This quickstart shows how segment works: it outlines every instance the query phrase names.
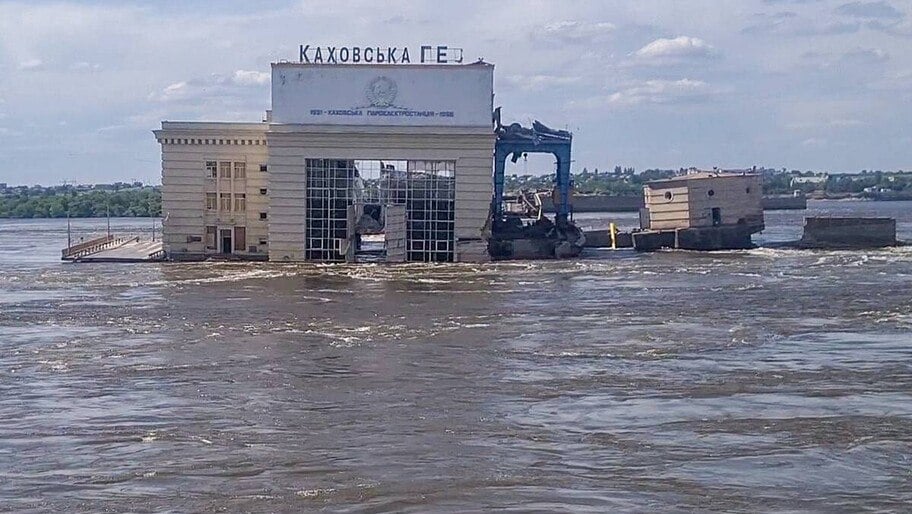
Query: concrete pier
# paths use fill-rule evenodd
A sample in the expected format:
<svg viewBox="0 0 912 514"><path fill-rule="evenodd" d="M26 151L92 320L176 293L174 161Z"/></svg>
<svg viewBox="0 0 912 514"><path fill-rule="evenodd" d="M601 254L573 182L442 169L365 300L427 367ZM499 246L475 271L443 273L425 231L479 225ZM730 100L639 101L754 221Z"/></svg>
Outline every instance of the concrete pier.
<svg viewBox="0 0 912 514"><path fill-rule="evenodd" d="M805 219L804 233L797 246L804 248L823 248L827 249L842 248L848 249L871 248L894 246L898 244L896 237L896 220L891 218L833 217L809 217Z"/></svg>
<svg viewBox="0 0 912 514"><path fill-rule="evenodd" d="M120 236L106 235L67 248L62 251L62 260L74 262L148 262L164 260L165 255L161 241L144 240L138 236Z"/></svg>

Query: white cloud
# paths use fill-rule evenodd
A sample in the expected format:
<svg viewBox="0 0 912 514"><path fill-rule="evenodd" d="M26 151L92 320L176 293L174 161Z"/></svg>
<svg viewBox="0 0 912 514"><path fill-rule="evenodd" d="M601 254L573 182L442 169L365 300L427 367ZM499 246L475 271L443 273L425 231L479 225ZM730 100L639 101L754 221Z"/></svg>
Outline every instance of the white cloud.
<svg viewBox="0 0 912 514"><path fill-rule="evenodd" d="M845 69L854 69L858 70L866 66L868 70L873 65L878 65L887 62L890 58L890 54L881 48L866 48L858 47L841 53L817 52L807 52L801 55L801 61L799 65L806 71L809 65L822 71L832 69L841 74Z"/></svg>
<svg viewBox="0 0 912 514"><path fill-rule="evenodd" d="M149 100L155 100L161 102L167 102L187 99L190 89L186 81L180 81L169 85L164 88L158 93L154 93L149 96Z"/></svg>
<svg viewBox="0 0 912 514"><path fill-rule="evenodd" d="M552 88L558 88L580 83L583 78L579 76L535 74L537 75L511 75L504 78L504 82L509 85L525 91L540 91Z"/></svg>
<svg viewBox="0 0 912 514"><path fill-rule="evenodd" d="M197 78L174 82L148 96L149 100L164 103L175 102L217 102L224 101L229 102L249 96L249 88L265 86L270 83L271 75L267 72L237 70L229 74L215 73L203 78Z"/></svg>
<svg viewBox="0 0 912 514"><path fill-rule="evenodd" d="M19 63L18 69L24 71L33 71L42 69L44 65L42 59L32 58Z"/></svg>
<svg viewBox="0 0 912 514"><path fill-rule="evenodd" d="M676 103L696 100L705 97L710 94L710 88L706 82L684 78L679 80L648 80L640 84L612 93L608 98L611 105L634 105L646 103L655 104Z"/></svg>
<svg viewBox="0 0 912 514"><path fill-rule="evenodd" d="M810 137L802 141L801 145L805 147L814 148L825 147L828 142L825 138L814 137Z"/></svg>
<svg viewBox="0 0 912 514"><path fill-rule="evenodd" d="M888 91L896 91L906 93L912 89L912 69L906 69L888 72L884 76L869 83L869 87L873 90Z"/></svg>
<svg viewBox="0 0 912 514"><path fill-rule="evenodd" d="M677 80L646 80L615 91L607 95L593 96L582 100L569 102L568 107L589 111L600 108L615 108L630 107L642 105L667 105L693 103L702 101L719 92L703 81L684 78Z"/></svg>
<svg viewBox="0 0 912 514"><path fill-rule="evenodd" d="M714 55L715 51L713 47L700 38L685 36L679 36L671 39L665 38L657 39L646 45L635 52L636 57L644 59L673 59L695 57L709 57Z"/></svg>
<svg viewBox="0 0 912 514"><path fill-rule="evenodd" d="M237 85L244 86L261 86L270 84L271 77L268 72L264 72L240 70L236 70L233 75L232 82Z"/></svg>
<svg viewBox="0 0 912 514"><path fill-rule="evenodd" d="M533 33L534 37L549 42L580 43L589 43L601 40L610 35L615 31L616 27L613 23L607 22L590 22L570 20L563 20L545 24L544 26L536 28Z"/></svg>
<svg viewBox="0 0 912 514"><path fill-rule="evenodd" d="M792 12L778 12L773 14L759 13L754 15L752 23L741 30L742 34L759 35L769 35L773 34L791 36L801 36L805 37L837 35L857 33L861 27L861 23L854 21L835 20L820 16L805 16Z"/></svg>
<svg viewBox="0 0 912 514"><path fill-rule="evenodd" d="M79 61L71 64L69 68L71 71L84 72L96 72L102 69L101 65L97 63L91 63L83 61Z"/></svg>
<svg viewBox="0 0 912 514"><path fill-rule="evenodd" d="M789 130L804 131L808 130L817 131L821 130L844 129L860 127L868 125L868 123L860 119L852 118L836 118L827 120L817 120L806 122L792 123L786 126Z"/></svg>

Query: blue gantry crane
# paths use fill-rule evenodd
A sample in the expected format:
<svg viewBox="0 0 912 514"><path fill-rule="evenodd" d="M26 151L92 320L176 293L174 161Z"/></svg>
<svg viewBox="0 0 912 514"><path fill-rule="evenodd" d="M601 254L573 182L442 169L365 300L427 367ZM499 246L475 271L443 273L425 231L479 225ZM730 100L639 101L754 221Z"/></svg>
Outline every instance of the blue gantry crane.
<svg viewBox="0 0 912 514"><path fill-rule="evenodd" d="M493 185L494 191L491 207L491 233L489 241L489 252L494 259L526 258L564 258L577 256L583 248L585 238L582 233L572 222L571 178L570 171L572 135L569 131L552 129L536 120L529 129L518 123L503 125L500 118L500 107L494 113L496 140L495 144ZM556 159L555 187L552 196L555 209L554 222L543 216L526 225L519 216L504 211L504 197L505 162L508 157L513 163L527 153L539 153L552 154Z"/></svg>

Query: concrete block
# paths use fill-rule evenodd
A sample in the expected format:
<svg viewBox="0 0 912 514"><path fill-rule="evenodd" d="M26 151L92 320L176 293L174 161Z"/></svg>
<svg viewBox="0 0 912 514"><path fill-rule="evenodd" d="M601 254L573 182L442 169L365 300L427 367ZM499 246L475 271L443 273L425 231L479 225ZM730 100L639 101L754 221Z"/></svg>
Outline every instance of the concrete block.
<svg viewBox="0 0 912 514"><path fill-rule="evenodd" d="M876 248L896 245L896 220L891 218L832 217L810 217L805 219L804 233L799 243L801 248Z"/></svg>

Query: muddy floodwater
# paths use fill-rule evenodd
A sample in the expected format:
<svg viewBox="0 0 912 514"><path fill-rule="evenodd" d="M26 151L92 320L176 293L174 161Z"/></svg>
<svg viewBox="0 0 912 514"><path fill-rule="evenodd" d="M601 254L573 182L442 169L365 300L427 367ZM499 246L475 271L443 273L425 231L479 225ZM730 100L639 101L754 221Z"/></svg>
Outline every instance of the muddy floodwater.
<svg viewBox="0 0 912 514"><path fill-rule="evenodd" d="M0 512L481 512L640 512L663 511L785 512L907 512L912 504L912 247L855 252L766 249L717 253L588 251L581 260L448 265L106 264L60 264L59 249L66 244L66 220L0 220ZM811 211L767 212L767 229L756 241L797 239L806 213L896 216L901 239L912 239L912 202L811 202ZM581 225L634 224L634 214L580 215ZM149 230L152 220L114 220L114 230ZM74 221L77 234L104 228L104 219Z"/></svg>

